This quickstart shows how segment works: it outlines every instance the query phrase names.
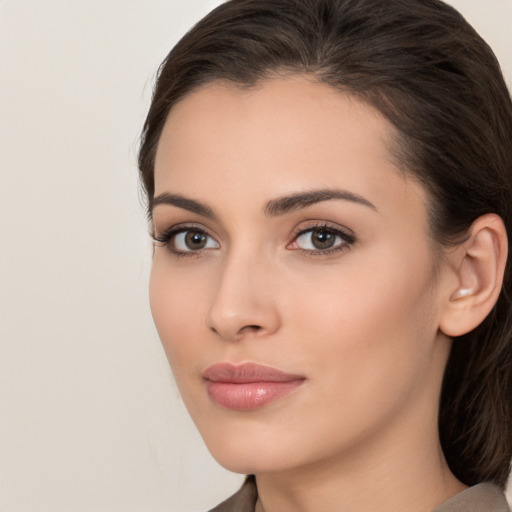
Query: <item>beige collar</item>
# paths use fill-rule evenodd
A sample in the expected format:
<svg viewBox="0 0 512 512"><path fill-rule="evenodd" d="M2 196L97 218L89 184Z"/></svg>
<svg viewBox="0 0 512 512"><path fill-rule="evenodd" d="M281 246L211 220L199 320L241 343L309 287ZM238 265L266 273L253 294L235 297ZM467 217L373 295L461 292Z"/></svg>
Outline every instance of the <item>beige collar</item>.
<svg viewBox="0 0 512 512"><path fill-rule="evenodd" d="M446 501L434 509L432 512L510 512L508 505L503 493L500 488L491 483L483 483L469 488ZM257 500L257 491L255 481L253 476L248 476L243 486L236 494L213 509L209 512L254 512L255 505Z"/></svg>

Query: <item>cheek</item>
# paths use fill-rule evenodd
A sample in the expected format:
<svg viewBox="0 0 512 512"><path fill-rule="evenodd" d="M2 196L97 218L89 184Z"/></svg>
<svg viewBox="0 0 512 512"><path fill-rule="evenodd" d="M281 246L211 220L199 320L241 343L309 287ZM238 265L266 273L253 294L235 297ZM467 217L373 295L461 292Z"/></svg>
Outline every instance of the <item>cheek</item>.
<svg viewBox="0 0 512 512"><path fill-rule="evenodd" d="M358 274L354 268L349 272L339 272L337 280L308 279L310 292L306 294L307 282L295 294L293 313L285 324L294 326L293 343L288 347L290 351L301 354L301 363L308 374L314 397L308 405L314 413L313 430L322 430L329 439L337 439L343 444L353 436L360 437L394 417L408 404L408 409L432 384L432 361L434 356L436 331L435 313L431 307L432 288L426 271L423 276L418 272L417 265L396 264L388 268L387 272L376 273L366 272ZM311 282L317 283L311 291Z"/></svg>
<svg viewBox="0 0 512 512"><path fill-rule="evenodd" d="M155 257L150 277L149 294L150 304L153 318L161 341L174 374L178 380L180 370L188 368L196 353L195 346L204 336L200 336L198 331L204 328L204 318L202 304L204 296L198 284L201 281L191 282L174 270L168 269L163 258Z"/></svg>
<svg viewBox="0 0 512 512"><path fill-rule="evenodd" d="M353 267L349 264L329 274L329 279L310 275L307 281L302 281L301 290L295 290L293 314L287 324L294 323L303 343L310 345L307 351L313 359L326 368L332 367L336 373L341 368L344 378L362 382L362 386L371 385L377 380L407 379L427 362L437 333L435 312L432 305L434 288L427 252L415 259L405 258L398 260L395 251L392 258L382 257L366 263L360 259Z"/></svg>

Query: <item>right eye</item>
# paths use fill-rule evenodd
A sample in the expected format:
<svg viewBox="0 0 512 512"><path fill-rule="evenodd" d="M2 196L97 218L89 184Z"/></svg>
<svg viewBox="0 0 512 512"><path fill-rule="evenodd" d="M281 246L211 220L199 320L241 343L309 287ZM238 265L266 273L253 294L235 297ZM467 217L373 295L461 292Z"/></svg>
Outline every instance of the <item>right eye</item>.
<svg viewBox="0 0 512 512"><path fill-rule="evenodd" d="M161 246L167 246L171 252L178 254L197 253L203 250L212 249L218 249L220 244L203 230L196 228L191 228L182 227L178 228L172 228L161 235L153 238Z"/></svg>

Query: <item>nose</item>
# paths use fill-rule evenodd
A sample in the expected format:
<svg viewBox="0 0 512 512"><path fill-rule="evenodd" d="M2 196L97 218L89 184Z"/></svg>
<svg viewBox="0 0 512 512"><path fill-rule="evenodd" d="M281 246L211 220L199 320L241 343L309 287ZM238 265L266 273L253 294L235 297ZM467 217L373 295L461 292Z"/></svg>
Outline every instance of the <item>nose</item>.
<svg viewBox="0 0 512 512"><path fill-rule="evenodd" d="M274 291L276 287L272 272L262 259L240 255L236 257L234 255L225 261L219 276L217 284L208 314L207 323L210 330L226 341L236 341L248 335L264 336L273 334L280 328L281 320L277 305L277 297Z"/></svg>

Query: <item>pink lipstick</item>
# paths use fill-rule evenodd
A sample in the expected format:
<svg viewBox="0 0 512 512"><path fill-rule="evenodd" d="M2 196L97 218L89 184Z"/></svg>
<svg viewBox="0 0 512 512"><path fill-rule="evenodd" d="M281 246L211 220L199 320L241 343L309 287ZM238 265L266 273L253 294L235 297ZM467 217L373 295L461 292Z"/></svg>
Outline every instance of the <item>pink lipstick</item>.
<svg viewBox="0 0 512 512"><path fill-rule="evenodd" d="M305 377L286 373L271 367L252 363L248 363L238 366L227 363L220 363L207 368L203 375L206 382L208 394L215 403L228 409L243 411L253 410L284 397L300 386L306 381Z"/></svg>

